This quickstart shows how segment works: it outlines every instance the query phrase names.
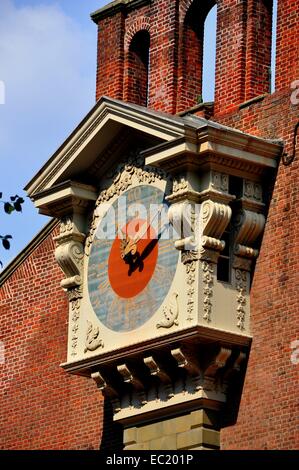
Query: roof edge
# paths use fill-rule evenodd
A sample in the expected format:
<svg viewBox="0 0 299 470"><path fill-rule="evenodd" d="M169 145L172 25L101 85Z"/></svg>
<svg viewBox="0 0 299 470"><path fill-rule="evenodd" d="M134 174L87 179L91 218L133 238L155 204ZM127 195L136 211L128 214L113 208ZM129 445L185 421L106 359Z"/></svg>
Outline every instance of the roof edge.
<svg viewBox="0 0 299 470"><path fill-rule="evenodd" d="M101 20L105 18L113 15L121 11L128 11L142 6L151 2L151 0L115 0L109 3L101 8L90 14L92 21L97 24Z"/></svg>
<svg viewBox="0 0 299 470"><path fill-rule="evenodd" d="M37 234L25 247L4 269L4 270L0 272L0 287L7 281L18 268L33 252L48 236L58 224L57 219L51 219Z"/></svg>

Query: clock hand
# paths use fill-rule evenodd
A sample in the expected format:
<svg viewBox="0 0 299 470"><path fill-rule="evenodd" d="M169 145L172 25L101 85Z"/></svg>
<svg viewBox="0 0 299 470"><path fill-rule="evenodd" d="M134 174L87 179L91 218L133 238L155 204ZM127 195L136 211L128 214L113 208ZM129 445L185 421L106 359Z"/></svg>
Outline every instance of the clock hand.
<svg viewBox="0 0 299 470"><path fill-rule="evenodd" d="M133 239L136 244L146 233L148 229L153 223L157 216L161 213L162 209L161 207L152 218L149 223L146 220L139 230L135 235Z"/></svg>
<svg viewBox="0 0 299 470"><path fill-rule="evenodd" d="M135 254L137 250L137 246L133 239L125 232L122 229L121 231L125 238L122 238L120 245L121 254L121 258L124 259L130 252L133 256Z"/></svg>
<svg viewBox="0 0 299 470"><path fill-rule="evenodd" d="M150 254L158 242L159 238L160 239L163 232L168 224L168 221L161 226L157 236L156 238L151 240L148 244L143 250L141 254L140 259L142 261Z"/></svg>

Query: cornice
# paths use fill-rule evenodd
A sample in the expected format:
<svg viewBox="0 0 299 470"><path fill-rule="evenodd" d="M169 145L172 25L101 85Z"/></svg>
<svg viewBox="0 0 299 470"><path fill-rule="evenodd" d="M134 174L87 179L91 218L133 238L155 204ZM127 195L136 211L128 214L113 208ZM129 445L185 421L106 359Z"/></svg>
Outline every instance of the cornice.
<svg viewBox="0 0 299 470"><path fill-rule="evenodd" d="M121 11L127 12L133 9L136 9L147 4L151 3L151 0L116 0L106 5L92 13L90 16L93 22L97 24L101 20L110 16L112 16Z"/></svg>
<svg viewBox="0 0 299 470"><path fill-rule="evenodd" d="M251 343L252 338L247 335L238 334L227 331L209 327L198 326L166 335L163 337L154 338L142 343L131 343L127 347L113 351L109 351L99 357L98 354L87 359L64 363L60 366L68 372L73 374L90 376L91 371L98 366L107 365L124 359L133 358L140 355L148 353L154 353L155 349L167 348L182 341L187 344L195 342L206 343L210 344L211 342L220 343L225 346L249 347Z"/></svg>
<svg viewBox="0 0 299 470"><path fill-rule="evenodd" d="M10 277L18 268L33 252L49 235L54 229L58 225L58 221L56 219L52 219L51 221L46 224L43 228L29 243L8 265L0 274L0 288Z"/></svg>

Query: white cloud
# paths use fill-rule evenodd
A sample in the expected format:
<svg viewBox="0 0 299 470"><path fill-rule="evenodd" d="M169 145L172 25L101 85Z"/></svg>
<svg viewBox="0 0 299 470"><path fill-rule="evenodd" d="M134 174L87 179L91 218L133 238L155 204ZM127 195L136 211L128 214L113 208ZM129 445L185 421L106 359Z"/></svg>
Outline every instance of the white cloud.
<svg viewBox="0 0 299 470"><path fill-rule="evenodd" d="M65 132L69 120L69 125L73 125L74 117L82 117L82 107L86 112L91 105L94 92L94 74L90 73L95 59L95 36L89 32L84 31L56 5L16 8L11 0L4 0L4 6L0 19L0 79L6 84L6 104L1 108L0 125L5 134L0 141L0 149L11 145L12 139L16 139L16 135L26 139L31 138L28 148L27 163L36 147L35 143L40 144L46 136L40 139L41 134L48 133L51 141L52 134L57 145L57 138L62 138L62 134L59 130L61 124Z"/></svg>
<svg viewBox="0 0 299 470"><path fill-rule="evenodd" d="M67 136L75 126L94 104L95 88L96 27L90 23L90 29L84 28L72 18L66 15L58 4L44 5L40 4L18 7L13 0L0 0L0 81L5 84L5 104L0 106L0 188L7 196L18 193ZM14 215L7 217L0 215L1 224L0 233L14 233L13 249L9 252L9 257L35 234L36 228L46 222L45 218L34 219L35 209L26 201L27 225L22 216ZM22 220L22 230L15 230L15 224ZM0 259L6 258L1 250Z"/></svg>

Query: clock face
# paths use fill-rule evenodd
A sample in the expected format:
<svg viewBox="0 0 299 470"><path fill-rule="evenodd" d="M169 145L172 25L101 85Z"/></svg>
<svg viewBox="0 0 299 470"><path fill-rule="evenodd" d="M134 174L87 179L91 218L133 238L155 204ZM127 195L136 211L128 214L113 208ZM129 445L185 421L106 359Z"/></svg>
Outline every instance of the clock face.
<svg viewBox="0 0 299 470"><path fill-rule="evenodd" d="M176 270L178 259L178 252L175 248L165 210L166 205L164 192L156 187L147 185L142 185L131 188L124 193L109 207L99 223L91 249L88 267L88 287L90 300L95 313L100 321L111 330L118 332L130 331L139 327L149 320L162 304L170 289Z"/></svg>

